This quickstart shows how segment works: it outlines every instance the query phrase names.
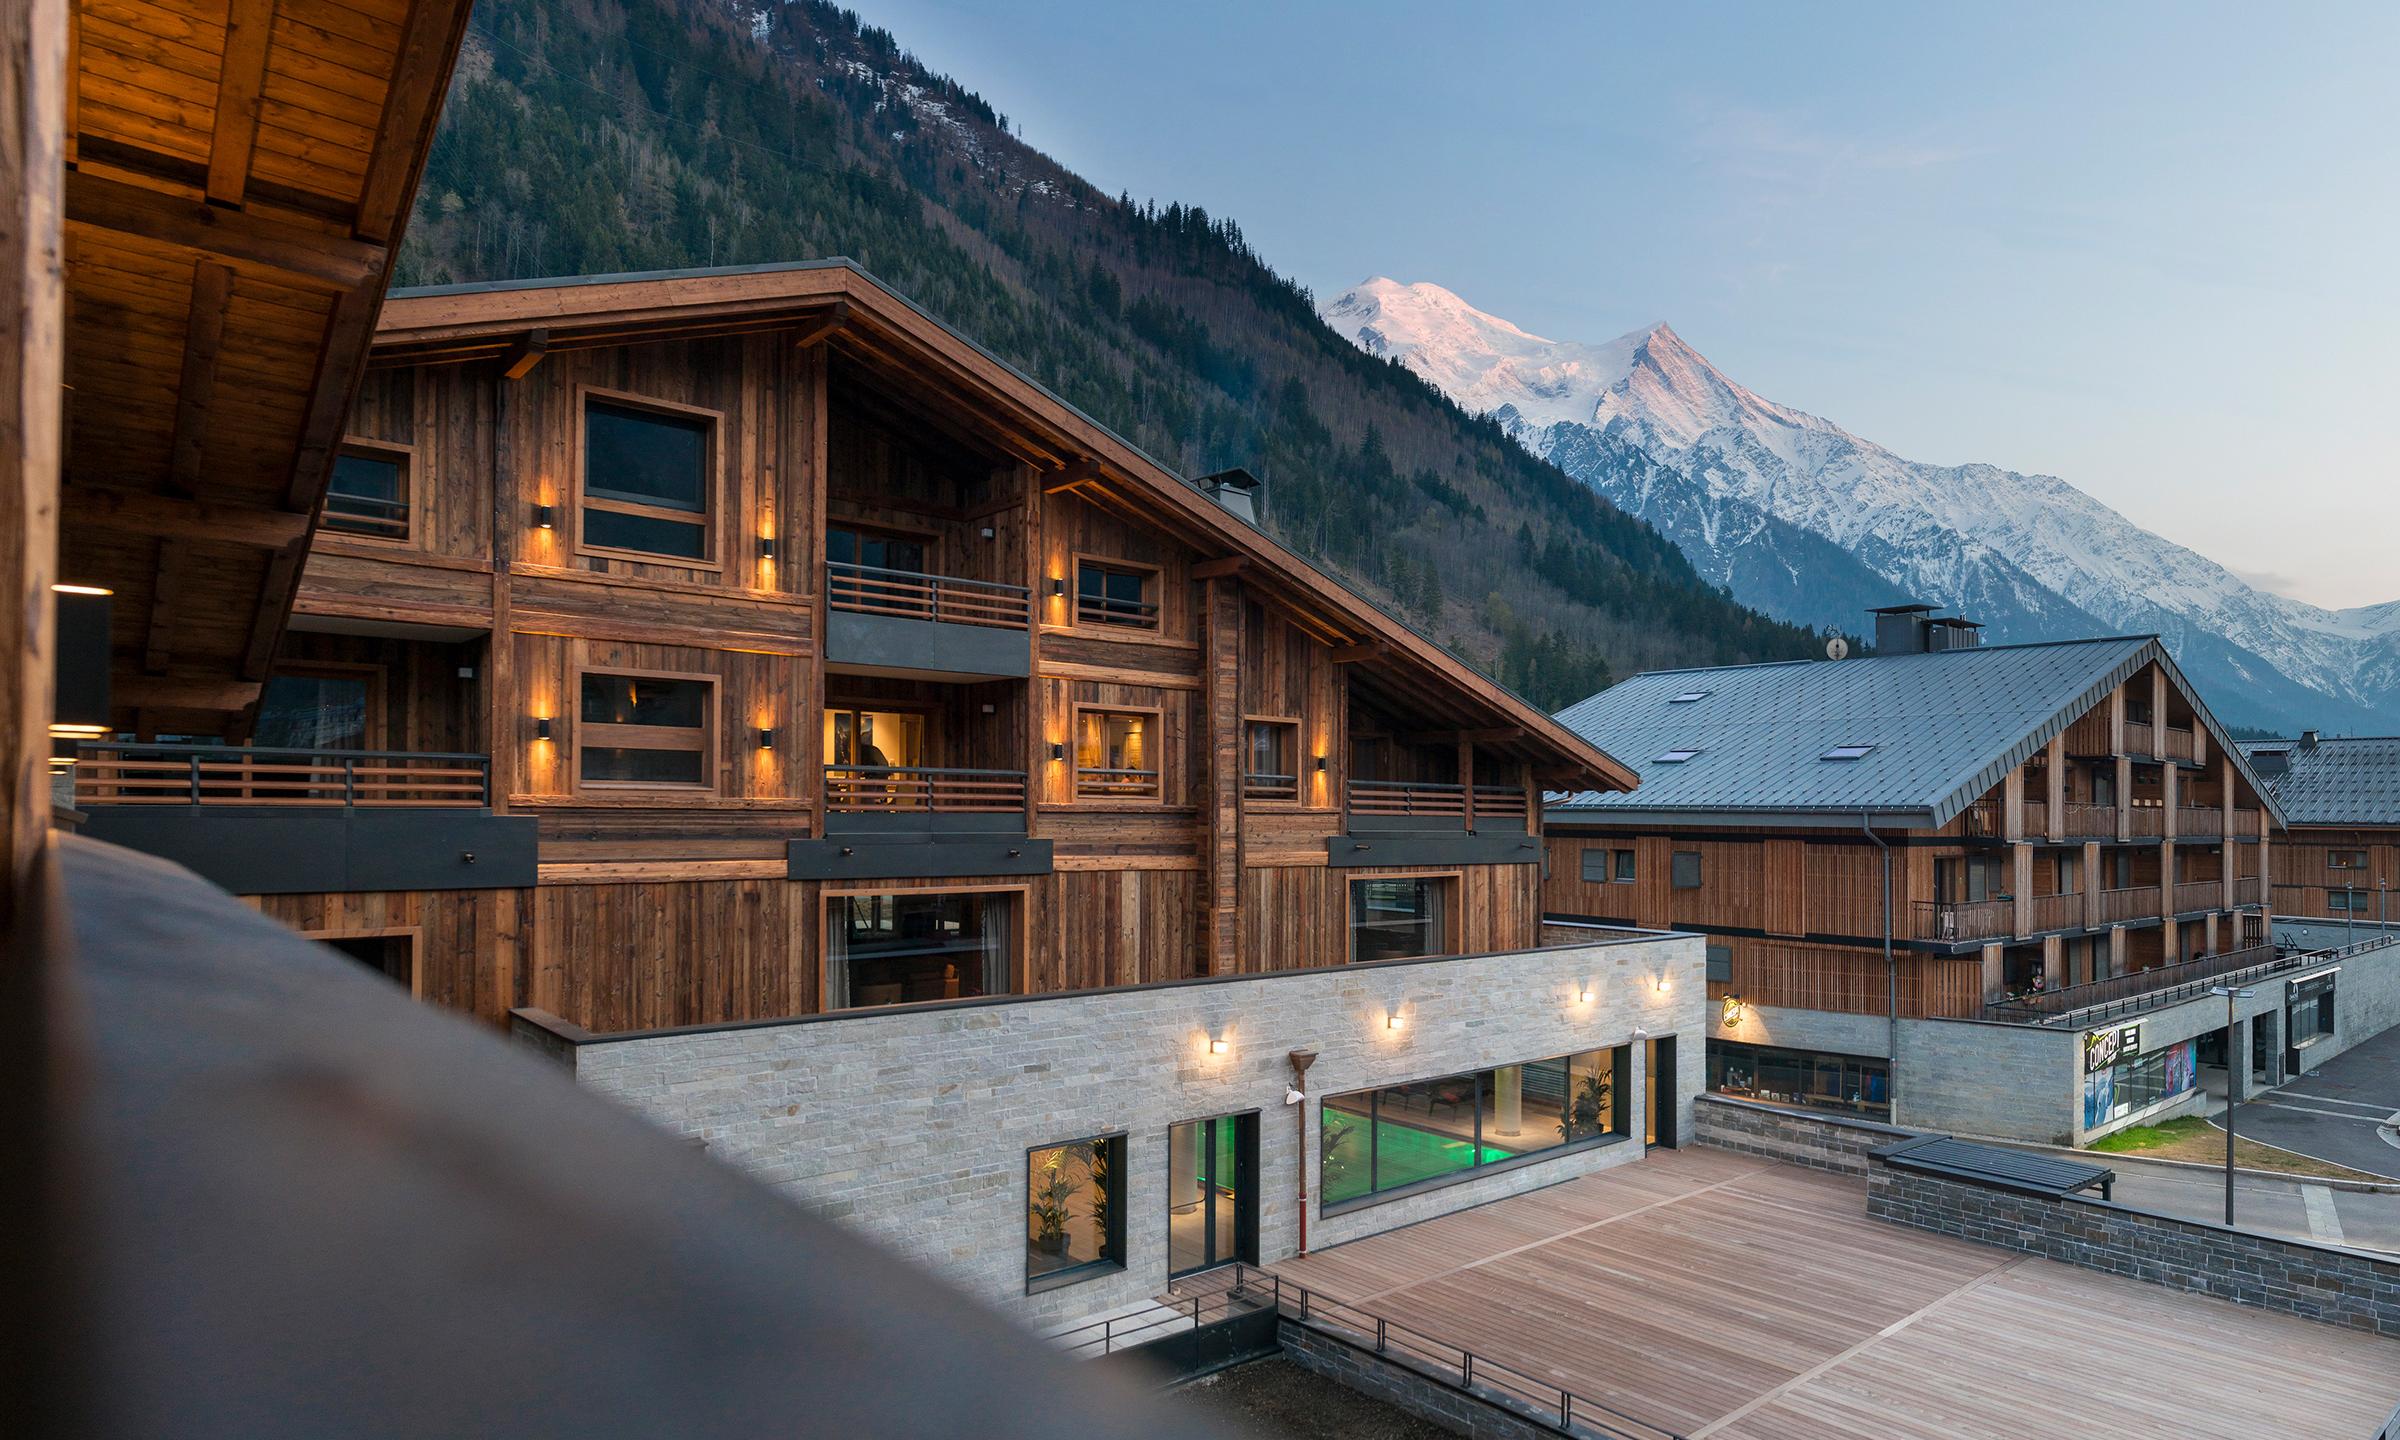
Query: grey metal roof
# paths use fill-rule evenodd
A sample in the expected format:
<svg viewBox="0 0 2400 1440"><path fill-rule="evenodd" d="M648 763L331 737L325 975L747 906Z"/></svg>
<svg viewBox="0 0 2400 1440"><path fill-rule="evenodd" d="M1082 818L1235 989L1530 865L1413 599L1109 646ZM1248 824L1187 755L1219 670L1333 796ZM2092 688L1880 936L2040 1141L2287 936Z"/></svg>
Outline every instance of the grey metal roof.
<svg viewBox="0 0 2400 1440"><path fill-rule="evenodd" d="M1557 718L1640 772L1641 786L1628 794L1586 792L1547 801L1547 814L1558 820L1655 818L1671 824L1830 820L1873 813L1882 824L1934 827L1945 823L2154 660L2162 664L2221 747L2231 744L2154 636L2131 636L1898 655L1646 673L1567 708ZM1823 759L1836 746L1871 746L1856 760ZM1682 763L1661 763L1658 757L1681 748L1700 752ZM1703 698L1676 704L1675 697L1697 692Z"/></svg>
<svg viewBox="0 0 2400 1440"><path fill-rule="evenodd" d="M2242 741L2239 748L2255 764L2259 751L2284 750L2288 769L2280 775L2267 775L2262 782L2284 812L2287 825L2400 826L2400 737L2320 738L2312 746L2301 740Z"/></svg>

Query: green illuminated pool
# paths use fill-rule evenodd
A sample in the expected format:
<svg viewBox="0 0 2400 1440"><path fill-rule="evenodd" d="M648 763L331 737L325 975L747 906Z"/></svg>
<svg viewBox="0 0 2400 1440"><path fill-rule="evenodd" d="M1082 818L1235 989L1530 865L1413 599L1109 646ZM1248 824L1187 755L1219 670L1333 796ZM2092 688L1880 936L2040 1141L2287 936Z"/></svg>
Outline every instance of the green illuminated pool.
<svg viewBox="0 0 2400 1440"><path fill-rule="evenodd" d="M1368 1143L1366 1119L1348 1112L1327 1108L1323 1113L1325 1155L1322 1181L1325 1203L1335 1203L1365 1195L1370 1191L1370 1159L1373 1155L1372 1189L1388 1190L1514 1158L1522 1152L1486 1144L1479 1147L1467 1139L1385 1118L1375 1123L1372 1147Z"/></svg>

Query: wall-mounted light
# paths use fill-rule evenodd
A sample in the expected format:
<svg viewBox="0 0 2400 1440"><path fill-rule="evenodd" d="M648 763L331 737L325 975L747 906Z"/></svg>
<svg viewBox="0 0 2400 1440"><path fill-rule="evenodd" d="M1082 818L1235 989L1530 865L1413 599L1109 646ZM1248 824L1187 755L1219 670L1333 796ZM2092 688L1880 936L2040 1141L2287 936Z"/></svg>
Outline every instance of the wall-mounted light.
<svg viewBox="0 0 2400 1440"><path fill-rule="evenodd" d="M537 717L535 721L535 739L547 742L553 738L552 721L549 717Z"/></svg>
<svg viewBox="0 0 2400 1440"><path fill-rule="evenodd" d="M1314 771L1321 774L1327 770L1328 762L1326 756L1319 755L1314 758Z"/></svg>
<svg viewBox="0 0 2400 1440"><path fill-rule="evenodd" d="M771 726L760 726L757 732L757 742L760 749L770 751L774 750L775 740L775 729Z"/></svg>
<svg viewBox="0 0 2400 1440"><path fill-rule="evenodd" d="M1656 979L1654 986L1655 993L1666 994L1670 988L1670 978L1665 972L1661 972Z"/></svg>
<svg viewBox="0 0 2400 1440"><path fill-rule="evenodd" d="M1064 597L1066 593L1066 581L1061 577L1053 577L1050 583L1050 592L1053 597Z"/></svg>
<svg viewBox="0 0 2400 1440"><path fill-rule="evenodd" d="M758 541L757 548L758 558L763 561L771 562L777 559L777 541L771 536L761 536Z"/></svg>
<svg viewBox="0 0 2400 1440"><path fill-rule="evenodd" d="M114 593L106 587L60 582L52 585L54 621L52 713L47 727L51 737L68 740L94 739L111 734L111 617Z"/></svg>
<svg viewBox="0 0 2400 1440"><path fill-rule="evenodd" d="M1050 748L1050 758L1054 761L1064 760L1065 750L1063 743L1051 743Z"/></svg>
<svg viewBox="0 0 2400 1440"><path fill-rule="evenodd" d="M1578 991L1576 998L1579 1003L1590 1004L1593 998L1593 991L1587 981Z"/></svg>
<svg viewBox="0 0 2400 1440"><path fill-rule="evenodd" d="M1397 1032L1403 1028L1403 1021L1401 1016L1397 1011L1387 1014L1385 1025L1386 1031Z"/></svg>
<svg viewBox="0 0 2400 1440"><path fill-rule="evenodd" d="M1208 1050L1213 1055L1224 1055L1229 1053L1230 1047L1229 1042L1222 1038L1214 1038L1209 1043Z"/></svg>
<svg viewBox="0 0 2400 1440"><path fill-rule="evenodd" d="M1742 1022L1745 1012L1745 1003L1739 994L1728 994L1723 999L1721 1013L1721 1023L1726 1028L1735 1028Z"/></svg>
<svg viewBox="0 0 2400 1440"><path fill-rule="evenodd" d="M533 508L533 523L535 528L546 531L555 529L556 519L556 507L549 504L536 504Z"/></svg>

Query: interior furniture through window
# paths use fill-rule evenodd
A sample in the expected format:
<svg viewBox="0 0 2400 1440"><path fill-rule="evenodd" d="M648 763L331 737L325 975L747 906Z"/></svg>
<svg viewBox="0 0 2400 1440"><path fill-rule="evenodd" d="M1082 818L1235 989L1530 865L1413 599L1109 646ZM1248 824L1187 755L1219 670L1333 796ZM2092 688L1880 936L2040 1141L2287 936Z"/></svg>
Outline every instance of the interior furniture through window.
<svg viewBox="0 0 2400 1440"><path fill-rule="evenodd" d="M714 786L714 681L704 677L590 671L580 675L577 747L580 779L588 785L626 787L707 789Z"/></svg>

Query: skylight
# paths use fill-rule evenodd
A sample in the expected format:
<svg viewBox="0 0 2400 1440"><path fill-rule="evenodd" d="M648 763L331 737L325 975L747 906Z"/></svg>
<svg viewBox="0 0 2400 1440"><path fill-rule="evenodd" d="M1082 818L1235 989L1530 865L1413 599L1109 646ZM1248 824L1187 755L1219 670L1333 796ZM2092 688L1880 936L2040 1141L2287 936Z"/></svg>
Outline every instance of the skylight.
<svg viewBox="0 0 2400 1440"><path fill-rule="evenodd" d="M1665 764L1678 764L1686 762L1703 752L1697 748L1680 748L1669 750L1655 757L1654 763Z"/></svg>
<svg viewBox="0 0 2400 1440"><path fill-rule="evenodd" d="M1863 744L1843 744L1831 748L1821 754L1820 759L1824 761L1854 761L1862 758L1877 747L1873 742Z"/></svg>
<svg viewBox="0 0 2400 1440"><path fill-rule="evenodd" d="M1685 704L1697 702L1708 697L1712 692L1705 690L1691 690L1682 692L1672 697L1669 703L1674 704Z"/></svg>

